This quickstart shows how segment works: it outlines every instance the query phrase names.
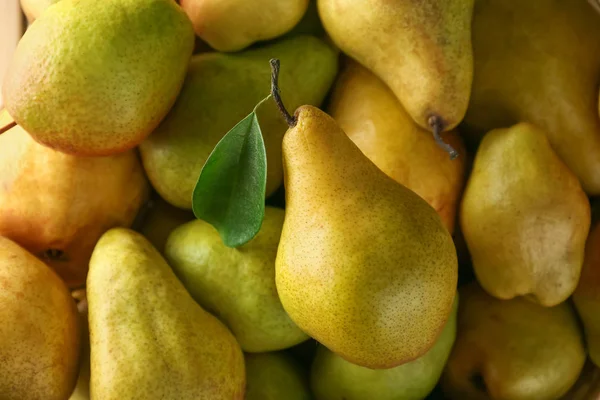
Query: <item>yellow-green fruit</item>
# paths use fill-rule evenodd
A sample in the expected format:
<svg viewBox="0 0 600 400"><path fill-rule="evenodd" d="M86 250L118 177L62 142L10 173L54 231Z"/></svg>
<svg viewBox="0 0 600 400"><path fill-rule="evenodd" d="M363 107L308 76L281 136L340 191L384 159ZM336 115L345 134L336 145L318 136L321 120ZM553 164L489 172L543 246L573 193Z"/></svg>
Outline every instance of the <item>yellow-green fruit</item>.
<svg viewBox="0 0 600 400"><path fill-rule="evenodd" d="M431 349L420 358L397 367L383 370L373 370L352 364L331 352L321 345L312 366L311 375L311 386L317 400L420 400L426 398L438 382L450 353L456 336L456 324L458 305L458 295L455 299L452 314L439 338Z"/></svg>
<svg viewBox="0 0 600 400"><path fill-rule="evenodd" d="M586 356L582 335L576 315L571 306L566 302L554 307L544 307L524 299L500 300L488 295L476 282L461 287L456 340L441 380L444 393L454 400L556 400L568 391L577 380L585 362Z"/></svg>
<svg viewBox="0 0 600 400"><path fill-rule="evenodd" d="M90 393L92 399L115 400L167 399L188 400L243 400L245 387L245 371L243 353L231 332L216 318L201 308L191 297L157 250L139 233L123 228L115 228L106 232L98 242L91 259L87 285L87 290L91 352L91 370Z"/></svg>
<svg viewBox="0 0 600 400"><path fill-rule="evenodd" d="M591 195L600 195L600 121L598 115L598 84L600 73L600 17L585 0L568 1L548 0L525 1L519 0L487 0L476 2L473 19L473 44L475 72L470 104L461 131L479 137L493 129L507 127L523 121L533 123L545 131L552 146L560 157L578 177L587 193Z"/></svg>
<svg viewBox="0 0 600 400"><path fill-rule="evenodd" d="M284 210L267 206L261 229L251 241L238 248L229 248L222 241L216 229L208 223L201 220L196 220L185 224L175 229L169 237L165 249L166 258L184 285L197 302L219 318L230 328L245 352L265 352L288 348L308 339L308 335L301 331L285 312L278 297L275 282L275 260L284 218Z"/></svg>
<svg viewBox="0 0 600 400"><path fill-rule="evenodd" d="M516 296L524 296L544 306L554 306L564 301L573 293L578 282L584 257L584 249L591 219L591 214L589 202L577 178L554 152L543 131L528 123L521 123L510 128L494 130L488 133L480 144L462 200L460 217L461 227L472 258L474 270L479 282L488 293L501 299L510 299Z"/></svg>
<svg viewBox="0 0 600 400"><path fill-rule="evenodd" d="M90 156L109 155L133 148L152 132L168 112L176 99L182 85L194 45L194 36L191 23L185 14L173 0L62 0L48 9L29 27L20 41L9 67L3 87L3 99L6 108L13 119L43 145L71 154Z"/></svg>
<svg viewBox="0 0 600 400"><path fill-rule="evenodd" d="M216 50L224 52L241 50L256 42L275 38L284 34L289 31L299 22L306 11L309 0L256 0L252 1L240 0L181 0L181 5L193 22L196 34Z"/></svg>
<svg viewBox="0 0 600 400"><path fill-rule="evenodd" d="M459 200L464 183L466 155L462 141L457 131L445 132L442 136L443 140L452 145L460 154L459 158L452 160L446 151L437 144L432 135L414 122L387 86L371 72L353 60L346 58L346 64L335 85L327 111L365 155L390 177L417 193L437 211L448 230L453 233Z"/></svg>
<svg viewBox="0 0 600 400"><path fill-rule="evenodd" d="M600 224L597 224L588 237L586 245L585 258L578 285L573 295L573 300L580 317L581 317L585 330L587 346L590 358L596 365L600 366Z"/></svg>
<svg viewBox="0 0 600 400"><path fill-rule="evenodd" d="M337 73L337 53L318 38L307 36L299 36L235 54L210 53L194 56L190 64L186 81L177 102L167 117L158 128L140 147L145 169L151 182L160 195L172 205L186 209L192 209L192 193L203 165L216 145L228 131L253 110L257 103L269 94L270 70L270 58L279 58L282 66L279 82L287 104L294 107L304 104L320 105ZM266 196L272 194L282 183L281 147L282 139L287 127L273 101L268 101L259 108L258 115L267 153L267 179Z"/></svg>
<svg viewBox="0 0 600 400"><path fill-rule="evenodd" d="M313 400L308 385L308 380L305 372L295 361L292 357L285 353L281 352L273 352L269 353L263 353L245 354L246 369L247 375L247 388L245 400Z"/></svg>
<svg viewBox="0 0 600 400"><path fill-rule="evenodd" d="M284 308L301 329L347 361L373 369L394 367L422 356L434 345L451 313L457 282L457 258L452 239L435 210L416 194L387 176L360 151L330 116L312 106L303 106L296 110L297 124L286 133L283 144L286 197L286 215L276 261L276 277L277 289Z"/></svg>
<svg viewBox="0 0 600 400"><path fill-rule="evenodd" d="M30 24L36 19L50 6L61 0L20 0L21 8L27 19Z"/></svg>
<svg viewBox="0 0 600 400"><path fill-rule="evenodd" d="M0 400L66 400L74 389L77 378L80 349L80 327L76 306L66 286L55 273L41 261L11 240L0 236L0 339Z"/></svg>
<svg viewBox="0 0 600 400"><path fill-rule="evenodd" d="M431 117L437 118L443 130L452 129L461 122L467 109L473 77L473 56L471 42L471 23L474 0L422 0L417 2L410 0L318 0L319 13L325 29L334 43L345 53L372 71L388 85L414 120L424 129L431 129Z"/></svg>

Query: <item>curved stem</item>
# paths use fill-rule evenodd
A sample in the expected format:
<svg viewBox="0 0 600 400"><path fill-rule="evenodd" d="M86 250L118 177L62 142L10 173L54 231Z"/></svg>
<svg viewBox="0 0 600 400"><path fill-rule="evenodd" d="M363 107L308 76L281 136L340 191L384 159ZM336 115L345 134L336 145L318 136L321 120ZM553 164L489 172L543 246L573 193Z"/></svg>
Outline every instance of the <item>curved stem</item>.
<svg viewBox="0 0 600 400"><path fill-rule="evenodd" d="M2 127L0 127L0 135L13 128L17 125L15 121L13 121L8 124Z"/></svg>
<svg viewBox="0 0 600 400"><path fill-rule="evenodd" d="M437 144L450 154L450 159L453 160L458 157L458 153L452 146L447 143L442 139L441 134L443 131L443 123L442 119L438 116L433 116L429 118L428 123L433 133L434 138Z"/></svg>
<svg viewBox="0 0 600 400"><path fill-rule="evenodd" d="M290 128L294 127L297 123L297 119L288 112L284 105L280 95L280 90L278 85L278 81L280 68L280 61L277 59L270 59L271 71L271 94L279 110Z"/></svg>

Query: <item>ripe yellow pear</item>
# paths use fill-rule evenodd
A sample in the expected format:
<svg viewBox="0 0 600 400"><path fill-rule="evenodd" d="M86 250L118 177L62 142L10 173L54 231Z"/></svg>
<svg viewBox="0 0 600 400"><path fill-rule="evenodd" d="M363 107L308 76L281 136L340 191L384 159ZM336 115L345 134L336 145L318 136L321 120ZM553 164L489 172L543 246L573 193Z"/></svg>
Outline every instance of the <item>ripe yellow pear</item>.
<svg viewBox="0 0 600 400"><path fill-rule="evenodd" d="M287 131L283 141L284 178L286 193L286 214L276 261L276 278L277 290L285 310L299 327L332 351L351 363L370 368L390 368L418 358L431 348L439 336L451 313L457 282L457 260L452 238L434 209L415 193L390 178L366 157L329 115L312 106L303 106L296 110L295 125Z"/></svg>
<svg viewBox="0 0 600 400"><path fill-rule="evenodd" d="M410 0L318 0L319 13L324 27L332 41L345 53L372 71L388 85L414 120L424 129L433 129L433 125L439 125L442 131L453 128L461 122L467 109L473 77L473 55L471 41L471 22L474 0L422 0L417 2Z"/></svg>
<svg viewBox="0 0 600 400"><path fill-rule="evenodd" d="M38 259L16 243L0 235L0 400L66 400L74 389L77 378L80 349L80 326L75 304L68 289L55 272Z"/></svg>
<svg viewBox="0 0 600 400"><path fill-rule="evenodd" d="M510 299L516 296L524 296L545 306L554 306L564 301L573 293L578 282L584 257L584 248L590 225L591 215L589 202L577 178L559 158L550 145L544 131L528 123L521 123L509 128L493 130L484 137L477 152L472 171L463 196L460 216L461 227L472 258L475 273L481 285L488 293L501 299Z"/></svg>
<svg viewBox="0 0 600 400"><path fill-rule="evenodd" d="M487 0L476 2L473 19L474 83L469 106L461 131L479 138L492 129L507 127L523 121L533 123L545 131L552 146L561 158L578 177L587 193L591 195L600 195L600 121L598 115L598 79L600 73L600 16L585 0L571 1L541 0L532 1L512 0Z"/></svg>
<svg viewBox="0 0 600 400"><path fill-rule="evenodd" d="M149 192L149 185L136 151L132 150L118 155L102 157L77 157L51 149L35 142L19 125L0 135L0 234L12 239L40 258L53 268L70 287L80 287L85 283L89 259L97 241L107 229L117 226L130 226Z"/></svg>
<svg viewBox="0 0 600 400"><path fill-rule="evenodd" d="M229 330L216 318L204 310L194 301L158 251L141 234L125 228L114 228L105 233L99 241L92 256L87 283L87 291L91 352L91 374L90 391L92 399L114 400L135 399L221 400L243 400L245 387L245 374L243 354L239 345Z"/></svg>
<svg viewBox="0 0 600 400"><path fill-rule="evenodd" d="M461 138L456 130L445 132L441 137L461 154L457 159L451 160L447 152L438 145L431 134L414 122L388 87L374 74L353 60L346 58L344 67L334 87L327 111L365 155L390 177L417 193L437 211L448 230L453 233L458 203L465 179L465 151Z"/></svg>

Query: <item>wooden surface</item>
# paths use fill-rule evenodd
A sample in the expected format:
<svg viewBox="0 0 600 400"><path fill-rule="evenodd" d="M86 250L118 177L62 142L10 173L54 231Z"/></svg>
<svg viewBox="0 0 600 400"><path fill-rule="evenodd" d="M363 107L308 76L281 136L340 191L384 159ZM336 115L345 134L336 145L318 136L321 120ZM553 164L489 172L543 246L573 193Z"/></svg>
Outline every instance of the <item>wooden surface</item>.
<svg viewBox="0 0 600 400"><path fill-rule="evenodd" d="M19 5L19 0L0 0L0 87L3 81L5 73L12 56L14 50L19 39L22 34L24 27L23 17ZM3 103L0 90L0 109Z"/></svg>

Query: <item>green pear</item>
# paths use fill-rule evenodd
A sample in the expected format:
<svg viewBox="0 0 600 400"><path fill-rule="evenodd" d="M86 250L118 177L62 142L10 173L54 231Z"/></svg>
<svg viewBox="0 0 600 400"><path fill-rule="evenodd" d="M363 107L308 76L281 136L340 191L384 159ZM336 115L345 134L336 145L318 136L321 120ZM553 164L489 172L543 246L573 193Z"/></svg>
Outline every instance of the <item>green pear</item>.
<svg viewBox="0 0 600 400"><path fill-rule="evenodd" d="M284 219L284 210L266 206L264 220L258 234L248 243L238 248L227 247L222 241L216 229L206 221L196 220L185 224L175 229L169 237L165 247L166 258L179 278L197 302L220 319L230 328L245 352L265 352L288 348L308 339L308 335L301 331L285 312L277 294L275 279L275 260Z"/></svg>
<svg viewBox="0 0 600 400"><path fill-rule="evenodd" d="M577 286L584 257L585 240L588 234L591 218L589 202L577 178L560 159L550 145L544 131L528 123L521 123L509 128L494 130L488 133L480 144L462 200L460 216L461 228L471 255L475 273L479 282L488 293L501 299L510 299L516 296L524 296L545 306L554 306L566 300L573 292Z"/></svg>
<svg viewBox="0 0 600 400"><path fill-rule="evenodd" d="M474 80L469 107L461 131L472 137L479 137L493 129L507 127L523 121L533 123L545 131L553 148L580 180L587 194L600 196L600 119L598 115L598 79L600 72L600 17L585 0L569 1L545 0L530 1L514 0L487 0L476 2L473 21Z"/></svg>
<svg viewBox="0 0 600 400"><path fill-rule="evenodd" d="M471 23L474 0L421 1L407 0L318 0L319 13L325 29L335 44L345 53L372 71L389 86L415 122L425 129L433 129L437 125L443 131L451 129L461 122L467 109L473 77L473 57L471 41Z"/></svg>
<svg viewBox="0 0 600 400"><path fill-rule="evenodd" d="M157 399L198 400L242 400L245 392L245 371L243 353L231 332L216 318L201 308L190 296L161 255L141 234L125 228L115 228L106 232L98 242L92 256L87 283L87 291L91 353L91 370L90 393L92 399L113 400L152 400Z"/></svg>
<svg viewBox="0 0 600 400"><path fill-rule="evenodd" d="M133 148L152 132L168 112L180 91L194 46L193 26L182 9L172 0L62 0L49 8L29 27L20 41L8 69L3 88L4 105L13 119L39 142L57 150L76 155L89 156L110 155Z"/></svg>
<svg viewBox="0 0 600 400"><path fill-rule="evenodd" d="M168 203L158 196L155 199L151 200L148 212L139 230L150 242L157 250L164 254L165 245L170 234L174 229L185 223L195 219L194 214L190 211L177 208Z"/></svg>
<svg viewBox="0 0 600 400"><path fill-rule="evenodd" d="M444 393L452 399L463 400L497 399L506 400L556 400L566 393L577 380L585 362L586 356L582 337L575 312L567 302L551 307L544 307L524 299L500 300L489 295L475 282L461 287L456 340L441 380Z"/></svg>
<svg viewBox="0 0 600 400"><path fill-rule="evenodd" d="M26 17L29 24L33 23L45 10L53 4L60 0L20 0L20 5L22 10Z"/></svg>
<svg viewBox="0 0 600 400"><path fill-rule="evenodd" d="M246 400L311 400L312 398L309 388L308 381L306 374L291 356L283 352L273 352L269 353L261 353L245 354L245 364L247 376L247 383Z"/></svg>
<svg viewBox="0 0 600 400"><path fill-rule="evenodd" d="M33 255L14 242L0 235L0 337L0 400L66 400L76 385L80 352L80 326L75 304L68 289L56 273Z"/></svg>
<svg viewBox="0 0 600 400"><path fill-rule="evenodd" d="M304 104L320 105L337 73L337 53L319 39L309 36L298 36L255 49L233 54L211 53L194 56L190 64L188 75L180 96L168 116L158 128L140 147L144 165L151 183L161 196L174 206L186 209L192 209L192 193L203 165L220 139L243 118L251 112L258 102L269 94L268 80L270 75L269 59L278 57L286 67L280 73L280 87L286 94L286 101L295 107ZM266 102L257 112L267 152L267 196L273 193L282 183L281 144L287 126L273 102Z"/></svg>
<svg viewBox="0 0 600 400"><path fill-rule="evenodd" d="M180 4L193 22L195 33L213 48L222 52L239 51L256 42L275 38L284 34L292 29L301 19L306 11L310 0L256 0L252 1L240 0L181 0Z"/></svg>
<svg viewBox="0 0 600 400"><path fill-rule="evenodd" d="M458 296L456 296L452 313L440 336L432 348L422 356L415 360L394 368L379 370L370 369L351 364L322 346L319 347L311 372L311 386L317 400L415 400L422 400L433 390L441 375L453 345L456 334L456 321L458 305Z"/></svg>
<svg viewBox="0 0 600 400"><path fill-rule="evenodd" d="M589 236L586 243L585 257L578 285L573 295L573 300L576 308L582 320L585 330L588 351L591 359L596 365L600 367L600 224L596 224Z"/></svg>
<svg viewBox="0 0 600 400"><path fill-rule="evenodd" d="M390 178L366 157L329 115L312 106L302 106L296 110L296 123L285 135L283 145L286 197L286 214L276 261L276 285L283 307L300 328L329 349L351 363L374 369L394 367L418 358L434 345L451 313L457 282L457 260L452 238L434 209L417 194Z"/></svg>

